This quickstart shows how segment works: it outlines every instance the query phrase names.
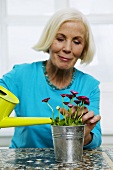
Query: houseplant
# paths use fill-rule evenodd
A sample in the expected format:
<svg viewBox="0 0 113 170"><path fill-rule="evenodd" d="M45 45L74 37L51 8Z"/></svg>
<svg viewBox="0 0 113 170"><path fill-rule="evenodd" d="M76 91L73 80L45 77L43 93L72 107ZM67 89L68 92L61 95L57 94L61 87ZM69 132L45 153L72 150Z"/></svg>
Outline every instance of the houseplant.
<svg viewBox="0 0 113 170"><path fill-rule="evenodd" d="M50 98L43 99L42 102L45 102L50 108L52 112L52 122L51 124L52 132L54 147L55 157L57 162L70 163L72 163L76 161L76 160L80 161L82 158L83 151L84 133L84 124L82 121L82 117L84 113L84 108L88 105L90 104L89 98L88 98L85 96L77 96L78 92L73 91L75 90L70 90L71 94L61 94L62 101L62 105L61 109L60 106L56 106L56 108L58 112L58 115L55 119L54 116L54 111L52 107L49 103ZM69 100L69 102L65 102L65 100L66 96ZM61 113L63 116L63 118L61 118Z"/></svg>

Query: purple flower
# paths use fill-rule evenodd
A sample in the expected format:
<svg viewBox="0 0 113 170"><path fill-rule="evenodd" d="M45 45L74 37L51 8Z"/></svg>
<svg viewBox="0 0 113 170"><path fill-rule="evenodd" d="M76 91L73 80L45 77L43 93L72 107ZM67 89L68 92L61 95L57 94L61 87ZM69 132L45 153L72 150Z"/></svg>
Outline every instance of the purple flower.
<svg viewBox="0 0 113 170"><path fill-rule="evenodd" d="M63 126L68 126L72 125L73 127L73 125L84 124L82 121L82 117L84 114L84 109L87 107L84 105L89 105L90 103L89 98L85 96L75 96L79 93L73 90L70 90L71 94L60 94L60 95L62 98L62 107L58 106L56 108L58 112L58 115L55 119L54 116L54 111L52 107L51 106L48 101L50 100L50 98L46 98L41 101L44 102L48 105L52 112L52 123L50 124L54 125ZM70 98L70 101L69 102L65 101L64 102L66 96L68 99L69 97L68 101ZM63 116L63 119L60 119L60 114L64 115Z"/></svg>
<svg viewBox="0 0 113 170"><path fill-rule="evenodd" d="M73 101L77 104L80 104L81 101L79 100L75 100Z"/></svg>
<svg viewBox="0 0 113 170"><path fill-rule="evenodd" d="M65 94L61 94L62 97L65 97L67 95Z"/></svg>
<svg viewBox="0 0 113 170"><path fill-rule="evenodd" d="M65 95L70 99L71 99L75 96L70 94L69 94Z"/></svg>
<svg viewBox="0 0 113 170"><path fill-rule="evenodd" d="M75 96L79 93L73 90L69 91Z"/></svg>
<svg viewBox="0 0 113 170"><path fill-rule="evenodd" d="M43 102L48 102L50 98L46 98L41 101Z"/></svg>
<svg viewBox="0 0 113 170"><path fill-rule="evenodd" d="M72 108L73 106L70 102L68 105L69 108Z"/></svg>
<svg viewBox="0 0 113 170"><path fill-rule="evenodd" d="M90 101L86 99L84 102L84 104L89 105L90 103Z"/></svg>
<svg viewBox="0 0 113 170"><path fill-rule="evenodd" d="M68 102L62 102L66 105L68 105L70 103Z"/></svg>
<svg viewBox="0 0 113 170"><path fill-rule="evenodd" d="M85 96L79 96L75 98L78 98L76 99L83 101L88 100L90 99Z"/></svg>

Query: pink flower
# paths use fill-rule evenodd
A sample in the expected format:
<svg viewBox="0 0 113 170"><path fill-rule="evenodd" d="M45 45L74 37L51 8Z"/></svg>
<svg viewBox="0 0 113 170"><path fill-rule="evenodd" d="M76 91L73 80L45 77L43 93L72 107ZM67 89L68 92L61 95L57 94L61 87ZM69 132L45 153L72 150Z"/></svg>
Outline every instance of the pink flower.
<svg viewBox="0 0 113 170"><path fill-rule="evenodd" d="M84 104L89 105L90 103L90 101L86 99L84 102Z"/></svg>
<svg viewBox="0 0 113 170"><path fill-rule="evenodd" d="M68 105L69 108L72 108L73 106L70 102Z"/></svg>
<svg viewBox="0 0 113 170"><path fill-rule="evenodd" d="M79 100L75 100L73 101L77 104L80 104L81 101Z"/></svg>
<svg viewBox="0 0 113 170"><path fill-rule="evenodd" d="M62 105L61 109L60 106L56 106L56 108L58 111L58 115L55 119L54 116L54 111L50 104L48 102L50 98L46 98L41 101L44 102L49 106L52 111L52 125L64 126L68 126L73 125L71 126L79 125L83 124L82 119L83 114L84 116L84 111L85 105L89 105L90 103L89 98L85 96L75 96L79 93L73 90L70 90L71 94L60 94L62 98ZM60 114L64 115L63 116L63 119L61 119ZM63 101L67 98L65 97L69 98L65 101Z"/></svg>
<svg viewBox="0 0 113 170"><path fill-rule="evenodd" d="M69 94L65 95L70 99L71 99L75 96L70 94Z"/></svg>
<svg viewBox="0 0 113 170"><path fill-rule="evenodd" d="M43 102L48 102L50 98L46 98L41 101Z"/></svg>
<svg viewBox="0 0 113 170"><path fill-rule="evenodd" d="M68 102L62 102L66 105L68 105L70 103Z"/></svg>
<svg viewBox="0 0 113 170"><path fill-rule="evenodd" d="M78 98L76 99L83 101L88 100L90 99L85 96L79 96L75 98Z"/></svg>
<svg viewBox="0 0 113 170"><path fill-rule="evenodd" d="M79 93L73 90L69 91L75 96Z"/></svg>
<svg viewBox="0 0 113 170"><path fill-rule="evenodd" d="M62 97L65 97L67 95L65 94L61 94Z"/></svg>

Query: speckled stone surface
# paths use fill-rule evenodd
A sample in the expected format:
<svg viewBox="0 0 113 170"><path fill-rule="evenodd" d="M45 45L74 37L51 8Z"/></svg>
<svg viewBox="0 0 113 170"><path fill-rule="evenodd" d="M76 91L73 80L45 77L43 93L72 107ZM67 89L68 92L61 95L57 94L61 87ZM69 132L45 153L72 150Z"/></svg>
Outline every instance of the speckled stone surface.
<svg viewBox="0 0 113 170"><path fill-rule="evenodd" d="M113 159L113 148L102 148L90 151L86 150L84 150L83 156L83 160L80 162L76 162L73 164L68 164L56 163L55 160L54 150L52 149L34 149L30 148L32 149L0 149L0 170L32 170L36 169L41 170L49 170L47 169L56 170L99 170L110 170L112 169Z"/></svg>
<svg viewBox="0 0 113 170"><path fill-rule="evenodd" d="M111 149L112 148L107 148L106 151L106 153L112 161L113 163L113 148Z"/></svg>

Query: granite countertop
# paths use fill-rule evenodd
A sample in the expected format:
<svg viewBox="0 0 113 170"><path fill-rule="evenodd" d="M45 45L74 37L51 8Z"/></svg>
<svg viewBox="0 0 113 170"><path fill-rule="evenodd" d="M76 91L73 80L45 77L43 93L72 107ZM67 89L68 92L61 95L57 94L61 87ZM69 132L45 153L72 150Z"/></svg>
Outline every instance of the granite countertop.
<svg viewBox="0 0 113 170"><path fill-rule="evenodd" d="M56 170L100 170L109 170L113 169L113 148L101 148L94 150L84 150L83 155L83 160L80 162L76 162L73 164L68 164L56 163L55 160L54 150L50 148L42 149L37 149L30 148L26 149L0 149L0 170L31 170L35 169L42 170L49 170L47 169Z"/></svg>

